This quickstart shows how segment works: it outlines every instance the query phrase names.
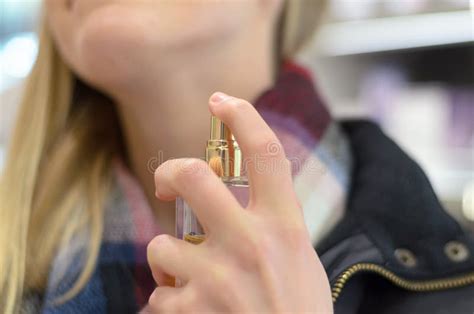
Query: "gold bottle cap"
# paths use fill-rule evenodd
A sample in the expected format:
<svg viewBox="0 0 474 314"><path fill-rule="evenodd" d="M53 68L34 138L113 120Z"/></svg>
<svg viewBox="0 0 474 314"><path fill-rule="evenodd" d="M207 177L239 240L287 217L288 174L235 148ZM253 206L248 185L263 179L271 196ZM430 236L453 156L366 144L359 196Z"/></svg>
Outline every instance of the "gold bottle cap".
<svg viewBox="0 0 474 314"><path fill-rule="evenodd" d="M231 131L221 120L214 116L211 116L210 138L207 143L206 154L206 160L219 177L224 177L229 178L242 176L242 154L240 148Z"/></svg>

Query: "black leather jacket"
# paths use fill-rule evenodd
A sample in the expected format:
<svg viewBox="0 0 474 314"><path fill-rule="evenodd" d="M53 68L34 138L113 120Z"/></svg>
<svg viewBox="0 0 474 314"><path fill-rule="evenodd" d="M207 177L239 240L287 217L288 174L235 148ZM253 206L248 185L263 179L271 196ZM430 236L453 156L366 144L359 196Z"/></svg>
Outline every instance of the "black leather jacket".
<svg viewBox="0 0 474 314"><path fill-rule="evenodd" d="M366 121L348 121L341 123L350 140L355 162L346 216L316 248L331 282L335 313L474 313L474 236L465 231L445 212L421 168L412 160L374 124Z"/></svg>

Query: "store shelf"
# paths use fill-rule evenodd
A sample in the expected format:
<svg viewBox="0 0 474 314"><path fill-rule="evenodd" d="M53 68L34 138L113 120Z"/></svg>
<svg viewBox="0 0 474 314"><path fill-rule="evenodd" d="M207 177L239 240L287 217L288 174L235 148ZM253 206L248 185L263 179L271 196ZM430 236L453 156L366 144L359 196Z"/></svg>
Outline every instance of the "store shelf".
<svg viewBox="0 0 474 314"><path fill-rule="evenodd" d="M473 13L469 10L457 11L382 18L327 24L322 28L315 43L315 48L325 56L339 56L407 49L467 43L474 43Z"/></svg>

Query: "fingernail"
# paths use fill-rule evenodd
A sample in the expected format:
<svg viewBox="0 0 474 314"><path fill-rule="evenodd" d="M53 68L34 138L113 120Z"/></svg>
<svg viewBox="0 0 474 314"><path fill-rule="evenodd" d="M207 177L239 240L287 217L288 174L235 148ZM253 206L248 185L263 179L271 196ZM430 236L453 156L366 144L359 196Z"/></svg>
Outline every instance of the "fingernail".
<svg viewBox="0 0 474 314"><path fill-rule="evenodd" d="M230 98L230 96L224 93L220 92L216 92L211 96L210 101L215 104L218 104L229 98Z"/></svg>

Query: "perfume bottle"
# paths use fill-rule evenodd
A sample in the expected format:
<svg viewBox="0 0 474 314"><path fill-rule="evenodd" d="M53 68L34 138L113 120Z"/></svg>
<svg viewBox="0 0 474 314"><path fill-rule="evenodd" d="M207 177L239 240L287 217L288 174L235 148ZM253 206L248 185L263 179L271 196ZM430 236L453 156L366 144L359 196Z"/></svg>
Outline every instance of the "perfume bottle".
<svg viewBox="0 0 474 314"><path fill-rule="evenodd" d="M243 173L243 160L241 151L238 144L230 130L224 123L214 116L211 116L210 138L207 142L205 157L212 170L217 174L244 208L247 206L249 197L247 177ZM183 198L178 197L176 201L176 237L194 244L198 244L205 240L205 235L202 227L190 207Z"/></svg>

